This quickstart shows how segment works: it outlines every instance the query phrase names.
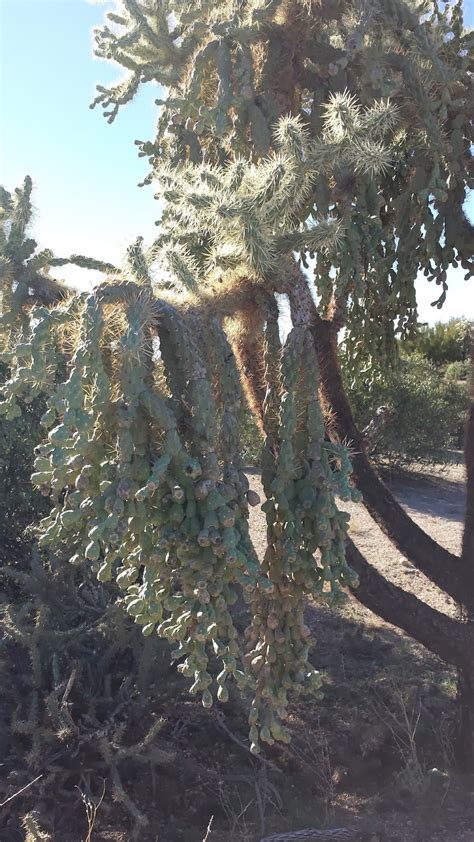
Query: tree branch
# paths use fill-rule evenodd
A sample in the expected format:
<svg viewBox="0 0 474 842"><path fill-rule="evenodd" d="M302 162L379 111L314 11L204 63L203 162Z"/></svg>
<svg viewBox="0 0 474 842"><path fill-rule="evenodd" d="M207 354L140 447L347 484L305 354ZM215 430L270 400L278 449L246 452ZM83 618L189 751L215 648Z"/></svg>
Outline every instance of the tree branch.
<svg viewBox="0 0 474 842"><path fill-rule="evenodd" d="M33 301L49 306L56 304L65 299L72 290L68 289L62 282L37 272L35 275L29 275L27 279L28 287L32 292L31 297Z"/></svg>
<svg viewBox="0 0 474 842"><path fill-rule="evenodd" d="M358 575L360 583L352 592L358 601L388 622L400 628L439 657L459 668L472 664L474 656L474 623L465 623L454 619L443 613L432 608L412 594L391 583L370 564L352 541L348 538L346 551L348 563Z"/></svg>
<svg viewBox="0 0 474 842"><path fill-rule="evenodd" d="M263 406L266 389L263 354L265 314L255 300L249 300L245 308L237 311L230 324L229 340L237 362L248 403L254 415L262 430L264 425L264 419Z"/></svg>

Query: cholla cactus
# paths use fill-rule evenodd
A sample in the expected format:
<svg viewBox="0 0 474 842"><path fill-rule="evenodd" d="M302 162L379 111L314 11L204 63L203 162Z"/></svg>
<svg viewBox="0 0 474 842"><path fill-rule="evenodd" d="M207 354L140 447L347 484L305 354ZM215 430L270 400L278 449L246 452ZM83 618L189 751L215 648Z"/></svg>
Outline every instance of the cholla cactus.
<svg viewBox="0 0 474 842"><path fill-rule="evenodd" d="M50 318L57 318L47 308L59 301L67 299L69 292L66 286L56 281L50 274L50 267L71 264L108 273L119 274L119 270L110 264L80 255L73 255L68 258L57 258L49 248L38 252L36 241L27 235L33 212L31 201L32 179L27 175L22 187L16 189L13 195L1 186L0 191L0 228L1 336L3 347L3 362L22 367L22 396L28 400L40 392L50 378L51 368L57 361L58 348L48 347L46 354L38 354L30 344L20 342L29 330L29 305L40 304L34 312L36 349L46 337ZM19 414L18 404L13 398L14 388L12 384L10 388L11 402L3 408L11 418Z"/></svg>
<svg viewBox="0 0 474 842"><path fill-rule="evenodd" d="M5 352L13 376L5 385L0 410L11 418L17 411L17 396L42 391L49 395L43 423L47 431L45 442L38 447L32 482L51 498L51 514L41 522L40 544L61 547L73 564L90 563L101 581L115 579L124 593L125 608L148 635L156 632L176 644L173 655L205 707L228 698L228 681L255 689L250 721L253 751L259 751L259 736L268 741L287 738L281 724L292 688L319 687L319 677L308 664L308 634L303 622L303 597L310 593L331 600L341 598L344 586L355 581L343 557L347 517L336 509L335 494L348 499L355 493L348 481L349 467L346 451L324 441L324 427L317 392L316 367L308 325L302 324L293 331L283 349L275 345L275 320L269 314L267 334L275 347L267 353L265 425L268 431L265 481L269 544L264 563L260 565L248 534L248 510L260 500L249 488L239 453L239 430L242 394L239 370L218 314L200 309L199 272L195 273L195 290L177 300L175 291L154 290L140 240L129 249L128 258L135 281L109 279L89 295L67 295L57 286L57 303L30 307L28 300L21 301L14 346ZM249 605L252 619L243 649L230 609L240 593ZM11 277L4 282L4 300L8 302L16 283ZM217 677L208 659L221 661ZM211 340L205 353L204 331Z"/></svg>
<svg viewBox="0 0 474 842"><path fill-rule="evenodd" d="M335 213L307 220L306 206L314 181L322 174L331 174L342 163L358 171L376 172L388 166L390 161L389 136L386 145L381 144L382 129L376 121L379 116L388 136L396 117L396 111L389 102L377 103L363 111L346 92L339 97L334 96L328 106L324 134L314 142L310 140L304 124L299 118L282 118L274 129L277 151L256 165L238 158L225 166L183 164L179 166L158 166L155 172L165 204L165 210L160 225L162 233L152 247L151 258L157 259L181 281L182 288L191 289L221 281L232 274L259 279L272 293L285 281L278 268L295 252L332 254L338 252L344 241L344 221ZM319 293L329 300L332 286L328 276L318 287ZM345 124L335 129L336 113L343 105L347 110Z"/></svg>
<svg viewBox="0 0 474 842"><path fill-rule="evenodd" d="M198 2L190 4L184 0L123 0L107 25L96 31L96 54L114 60L125 69L125 79L113 88L100 87L94 104L101 103L110 122L143 82L152 80L166 88L155 141L139 142L140 154L149 157L153 172L167 162L172 169L183 162L219 164L250 156L255 164L276 149L274 129L280 117L292 116L302 122L310 142L322 137L333 166L321 169L302 192L293 186L293 201L298 197L297 219L303 226L317 219L335 218L347 234L330 252L301 238L298 248L303 263L314 252L313 272L323 317L332 317L336 309L345 326L349 357L355 367L376 365L395 356L396 338L414 332L417 318L415 280L420 270L440 287L436 304L441 307L447 292L446 269L455 261L468 271L473 242L461 208L469 178L472 100L469 60L472 36L464 30L461 0L442 11L435 1L423 5L423 15L414 4L400 0L381 0L340 2L295 0ZM276 160L266 175L270 191L279 175ZM345 135L350 156L339 154L337 145ZM259 259L257 231L253 230L253 250ZM386 146L387 129L391 135L389 151Z"/></svg>
<svg viewBox="0 0 474 842"><path fill-rule="evenodd" d="M2 283L2 297L3 325L9 319L12 326L23 305L32 300L41 302L47 305L68 294L67 287L60 288L57 281L49 275L50 268L67 264L74 264L84 268L97 270L110 274L119 274L119 270L110 264L80 255L73 255L67 258L57 258L49 248L38 252L36 241L27 236L33 213L33 208L31 203L32 179L27 175L21 188L16 188L13 195L4 188L0 187L0 276ZM7 297L13 293L13 297Z"/></svg>
<svg viewBox="0 0 474 842"><path fill-rule="evenodd" d="M227 698L229 680L254 693L249 720L252 750L259 751L259 741L286 740L285 719L289 691L308 687L318 692L319 678L308 662L308 632L302 619L305 596L336 600L356 580L345 560L347 517L337 508L336 497L354 498L348 453L338 442L327 443L319 394L328 391L316 365L317 328L325 327L332 350L342 323L355 366L361 355L393 354L396 335L409 333L416 323L415 277L421 268L445 290L447 266L458 259L467 268L468 245L462 209L469 154L469 86L467 48L460 3L442 14L434 2L426 19L400 0L305 2L286 0L190 3L178 0L125 0L97 36L97 52L127 68L125 80L97 95L110 122L143 82L152 80L166 87L155 143L139 143L141 154L148 156L165 205L160 234L147 252L139 238L127 252L128 269L116 282L112 277L88 296L64 296L62 287L51 288L49 300L31 309L12 273L5 273L3 301L14 336L6 350L13 375L4 390L3 412L16 413L16 395L41 389L48 393L47 440L39 449L33 481L51 495L52 513L42 524L42 542L64 547L74 564L90 563L103 581L116 577L128 611L148 635L157 632L176 644L173 656L206 707ZM269 545L260 565L248 535L248 506L258 502L248 486L239 455L239 420L243 385L252 397L265 434L263 467ZM279 347L274 294L287 291L292 305L293 328L283 348ZM243 647L230 610L241 593L249 605L251 619ZM313 258L317 308L299 268ZM214 659L221 663L215 679Z"/></svg>

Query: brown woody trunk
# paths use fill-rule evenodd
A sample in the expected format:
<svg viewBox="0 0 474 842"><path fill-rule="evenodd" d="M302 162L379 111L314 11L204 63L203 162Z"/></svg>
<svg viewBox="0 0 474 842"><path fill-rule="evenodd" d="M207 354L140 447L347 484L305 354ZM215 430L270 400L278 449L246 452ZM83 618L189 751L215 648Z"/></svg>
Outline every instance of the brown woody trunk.
<svg viewBox="0 0 474 842"><path fill-rule="evenodd" d="M421 600L414 594L406 591L387 580L373 565L368 562L349 537L347 543L347 560L359 578L359 585L352 590L355 597L378 616L404 631L419 643L446 662L460 669L474 669L474 623L464 622L433 608Z"/></svg>
<svg viewBox="0 0 474 842"><path fill-rule="evenodd" d="M263 430L263 406L266 390L263 355L265 314L262 308L259 308L255 302L250 302L249 306L236 312L228 326L229 340L242 376L242 381L248 402L261 429Z"/></svg>
<svg viewBox="0 0 474 842"><path fill-rule="evenodd" d="M315 346L321 371L322 394L331 416L331 422L339 439L349 441L352 450L351 457L355 482L362 494L364 504L374 519L399 550L406 556L429 578L459 603L474 608L474 591L466 588L462 566L459 559L441 546L412 520L377 475L366 454L364 441L354 421L351 408L343 384L337 355L337 335L330 323L320 319L314 329Z"/></svg>

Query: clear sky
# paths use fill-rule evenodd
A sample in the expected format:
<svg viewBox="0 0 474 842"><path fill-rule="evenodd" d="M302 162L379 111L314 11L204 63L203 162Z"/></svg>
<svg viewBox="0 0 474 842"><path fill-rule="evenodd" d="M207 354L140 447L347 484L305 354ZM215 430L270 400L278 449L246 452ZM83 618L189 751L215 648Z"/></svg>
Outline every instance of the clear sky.
<svg viewBox="0 0 474 842"><path fill-rule="evenodd" d="M0 182L11 190L29 173L35 184L34 200L37 210L34 233L40 245L50 247L59 256L80 253L119 263L127 245L140 233L148 243L156 236L154 222L160 213L151 187L136 187L149 170L147 160L138 158L134 140L154 138L157 110L154 101L160 90L149 84L143 87L135 99L120 111L114 123L109 126L99 108L92 111L88 106L94 96L96 82L106 84L119 78L121 70L108 63L94 59L92 51L92 28L102 23L106 12L114 6L112 2L89 2L85 0L0 0ZM474 319L474 284L463 280L463 270L451 270L447 302L441 311L429 306L438 291L422 280L418 289L420 318L429 322L463 315ZM60 275L76 284L94 282L95 274L72 268L61 269ZM465 7L469 23L474 23L474 0L466 0Z"/></svg>

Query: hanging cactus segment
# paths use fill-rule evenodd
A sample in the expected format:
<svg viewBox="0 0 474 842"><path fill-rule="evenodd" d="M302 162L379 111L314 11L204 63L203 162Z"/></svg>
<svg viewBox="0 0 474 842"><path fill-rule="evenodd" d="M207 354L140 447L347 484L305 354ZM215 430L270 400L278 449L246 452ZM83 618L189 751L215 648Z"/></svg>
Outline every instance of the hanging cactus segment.
<svg viewBox="0 0 474 842"><path fill-rule="evenodd" d="M246 482L238 456L236 410L238 375L223 357L230 349L222 337L216 351L222 404L222 436L226 454L223 468L217 453L216 409L213 391L189 324L167 304L158 307L139 286L133 294L127 284L104 286L84 300L67 378L52 390L46 422L52 427L35 463L34 483L51 489L54 508L43 524L41 542L75 548L71 563L91 562L103 582L115 577L124 594L127 610L149 635L154 629L178 645L173 656L181 660L180 671L195 678L191 692L201 692L204 706L211 704L208 645L222 664L218 685L221 699L226 695L226 678L237 674L239 659L238 636L229 609L241 589L248 600L260 570L248 536ZM171 342L162 360L174 358L184 389L173 402L152 383L154 366L152 334L156 329L163 350ZM34 325L30 340L31 354L40 356L52 338L33 310ZM7 386L12 395L26 385L21 366ZM175 386L174 373L163 362L169 390ZM123 333L112 336L109 322L122 323ZM78 307L76 301L63 307L64 318ZM56 309L49 320L53 329L61 320ZM181 407L183 413L174 415L173 405Z"/></svg>
<svg viewBox="0 0 474 842"><path fill-rule="evenodd" d="M267 324L266 350L268 387L266 406L267 440L262 480L267 499L263 507L267 517L268 545L263 562L263 572L266 577L258 582L252 606L253 620L247 632L247 652L244 659L246 666L255 676L256 689L250 716L252 751L259 751L259 738L265 742L290 739L281 721L285 718L289 692L297 688L318 691L322 681L308 660L311 632L303 621L306 598L312 595L335 602L344 599L344 586L357 584L356 578L345 561L345 538L349 516L338 510L335 499L336 492L348 500L356 494L349 482L350 465L343 450L324 442L324 423L319 402L317 366L312 338L307 326L297 326L290 333L281 354L281 371L279 389L274 380L272 361L278 342L273 321ZM277 401L279 406L277 424L274 419Z"/></svg>
<svg viewBox="0 0 474 842"><path fill-rule="evenodd" d="M260 565L248 532L248 506L260 503L244 474L239 441L242 388L233 350L218 318L205 325L190 305L180 310L171 300L156 299L145 276L141 282L104 283L88 296L70 296L50 309L42 306L22 311L23 339L9 359L11 378L5 385L1 410L10 414L19 410L16 398L40 390L48 394L48 407L43 420L48 435L38 450L32 482L51 497L51 514L41 522L40 544L55 546L68 553L72 564L90 563L101 582L115 579L123 593L125 608L147 635L156 632L175 644L172 657L179 661L178 669L191 680L190 693L199 693L205 708L228 698L228 681L252 689L251 740L255 752L260 740L287 739L282 723L291 689L319 688L319 678L308 662L308 631L303 624L304 598L309 594L338 599L343 585L354 582L344 560L345 516L336 510L334 492L350 495L344 451L324 443L324 427L318 402L314 354L307 328L295 327L281 351L274 308L270 307L267 325L265 424L267 435L264 477L269 546ZM240 596L250 606L251 618L244 652L231 610Z"/></svg>
<svg viewBox="0 0 474 842"><path fill-rule="evenodd" d="M192 289L178 306L171 284L168 298L156 296L141 239L127 251L133 281L106 281L88 295L56 294L50 304L30 305L29 295L19 294L25 265L14 262L3 280L2 311L3 357L12 373L4 387L0 410L10 418L21 411L18 399L28 400L40 392L47 394L47 409L42 420L47 435L37 450L32 481L51 501L51 512L41 523L40 545L52 545L68 555L72 564L90 564L101 582L116 580L127 612L142 627L144 636L156 632L174 644L172 655L205 707L228 699L230 680L253 695L250 725L252 751L259 751L259 742L289 738L283 726L290 692L299 689L319 690L320 678L308 662L309 632L302 619L307 595L338 601L344 586L355 581L344 559L346 516L337 510L334 495L350 498L349 463L345 449L326 442L318 394L317 364L308 327L297 324L281 348L275 299L261 291L255 307L266 304L249 322L265 328L265 369L258 377L265 394L262 413L266 439L262 458L269 547L260 563L249 535L249 506L261 503L258 495L250 489L240 454L240 429L244 400L241 380L259 349L257 341L243 353L240 372L233 350L234 335L227 336L218 310L209 317ZM250 621L243 647L231 607L241 598L248 606ZM247 165L235 165L225 177L246 181L253 176ZM284 172L278 172L262 203L278 190ZM24 237L24 228L11 226L17 237ZM19 197L28 209L29 194Z"/></svg>

